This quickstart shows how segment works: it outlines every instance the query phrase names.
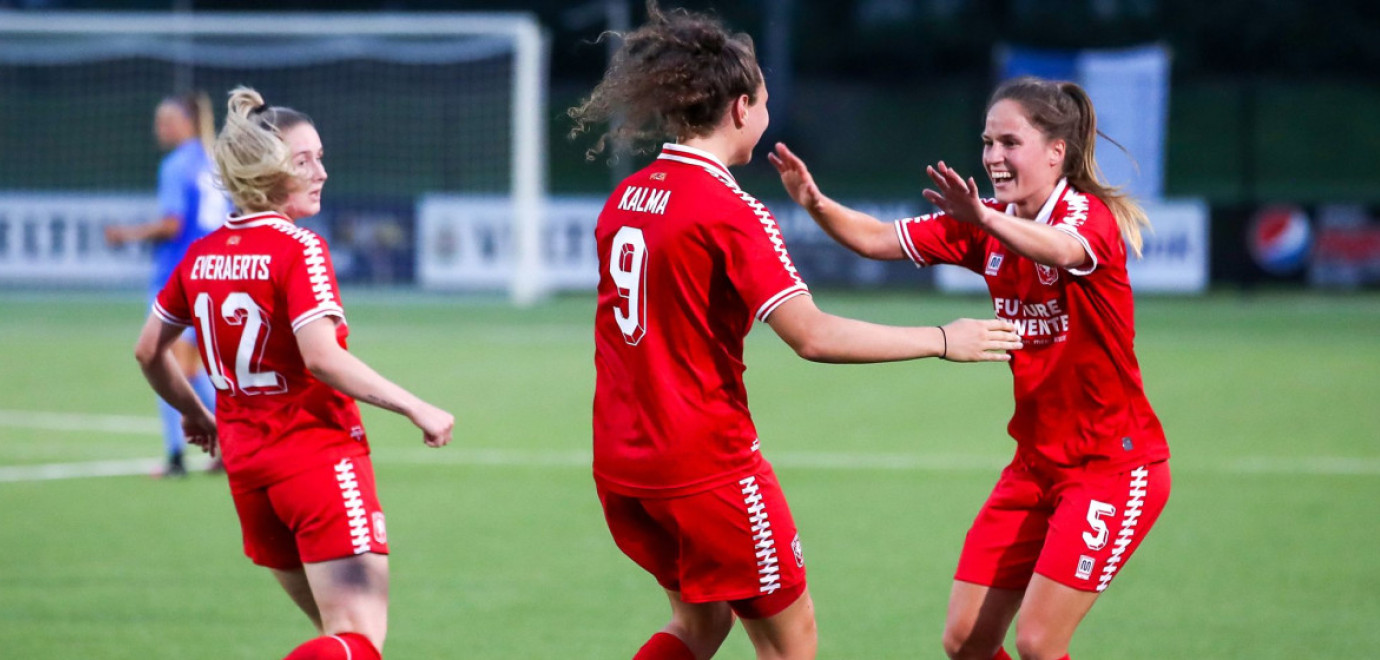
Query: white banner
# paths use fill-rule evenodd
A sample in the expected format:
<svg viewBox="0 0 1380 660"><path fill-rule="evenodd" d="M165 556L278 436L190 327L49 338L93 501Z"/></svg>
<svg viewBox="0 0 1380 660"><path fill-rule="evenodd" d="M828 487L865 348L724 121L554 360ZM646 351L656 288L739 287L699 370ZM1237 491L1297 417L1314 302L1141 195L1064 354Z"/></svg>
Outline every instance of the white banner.
<svg viewBox="0 0 1380 660"><path fill-rule="evenodd" d="M1138 292L1197 294L1206 291L1209 277L1209 208L1200 200L1179 200L1143 204L1154 230L1143 232L1143 258L1138 260L1128 251L1128 271L1133 290ZM943 265L935 267L935 281L941 291L952 293L986 293L985 280L977 274L956 266Z"/></svg>
<svg viewBox="0 0 1380 660"><path fill-rule="evenodd" d="M151 265L147 244L128 244L115 248L107 247L103 230L107 225L143 223L155 218L157 211L156 197L146 194L0 193L0 283L37 283L71 285L113 285L146 284L151 275Z"/></svg>
<svg viewBox="0 0 1380 660"><path fill-rule="evenodd" d="M418 202L416 218L417 283L429 289L502 289L509 285L515 266L512 205L508 198L434 194L425 196ZM593 229L605 200L601 197L553 197L546 201L542 240L542 262L544 286L552 290L594 290L598 281L598 262Z"/></svg>

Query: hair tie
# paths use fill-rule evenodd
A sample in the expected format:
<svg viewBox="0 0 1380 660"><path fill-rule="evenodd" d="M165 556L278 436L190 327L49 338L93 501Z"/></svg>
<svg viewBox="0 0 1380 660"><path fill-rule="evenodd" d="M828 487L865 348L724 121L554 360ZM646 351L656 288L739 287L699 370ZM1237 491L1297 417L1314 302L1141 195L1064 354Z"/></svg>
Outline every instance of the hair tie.
<svg viewBox="0 0 1380 660"><path fill-rule="evenodd" d="M261 114L267 111L270 107L265 103L257 106L249 111L250 116Z"/></svg>

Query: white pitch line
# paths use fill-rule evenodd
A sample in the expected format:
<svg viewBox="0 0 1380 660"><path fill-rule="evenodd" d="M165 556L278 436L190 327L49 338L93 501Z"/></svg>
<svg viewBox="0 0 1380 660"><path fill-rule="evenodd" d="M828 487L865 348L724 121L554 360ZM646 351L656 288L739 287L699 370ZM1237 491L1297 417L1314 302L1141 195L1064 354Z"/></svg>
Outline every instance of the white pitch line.
<svg viewBox="0 0 1380 660"><path fill-rule="evenodd" d="M151 474L160 468L161 462L157 459L128 459L116 460L0 467L0 483L11 482L26 482L81 478L123 476L143 474Z"/></svg>
<svg viewBox="0 0 1380 660"><path fill-rule="evenodd" d="M785 451L770 451L767 456L775 466L788 469L820 470L952 472L995 472L1008 462L1007 458L987 455ZM405 465L452 465L543 468L590 468L592 460L589 450L468 449L455 446L437 450L415 448L374 454L375 463ZM1206 472L1240 475L1261 475L1380 476L1380 457L1239 457L1192 463L1174 462L1175 471ZM156 417L0 410L0 427L107 433L159 434L161 426ZM146 458L0 467L0 483L11 482L150 474L160 467L159 459Z"/></svg>
<svg viewBox="0 0 1380 660"><path fill-rule="evenodd" d="M162 427L158 418L150 416L110 415L57 412L44 412L9 410L0 410L0 427L66 431L129 434L160 434Z"/></svg>

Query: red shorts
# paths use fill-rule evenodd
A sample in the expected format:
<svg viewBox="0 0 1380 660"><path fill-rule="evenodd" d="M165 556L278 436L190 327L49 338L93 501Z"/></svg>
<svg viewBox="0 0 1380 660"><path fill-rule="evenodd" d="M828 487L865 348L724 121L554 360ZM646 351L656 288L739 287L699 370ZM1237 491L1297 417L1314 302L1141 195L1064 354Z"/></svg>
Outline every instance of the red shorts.
<svg viewBox="0 0 1380 660"><path fill-rule="evenodd" d="M335 464L314 468L262 488L232 494L241 524L245 553L255 564L281 570L295 569L306 563L314 563L372 552L388 554L384 517L376 494L375 481L370 458L366 455L342 459Z"/></svg>
<svg viewBox="0 0 1380 660"><path fill-rule="evenodd" d="M1085 467L1066 468L1018 455L1004 471L967 535L954 579L989 587L1020 590L1026 588L1034 572L1079 591L1098 592L1103 591L1136 550L1165 506L1172 483L1167 462L1158 462L1109 473L1090 471Z"/></svg>
<svg viewBox="0 0 1380 660"><path fill-rule="evenodd" d="M728 601L741 616L756 618L770 617L791 604L805 589L805 568L799 537L783 493L769 464L758 473L706 491L670 498L632 497L597 488L607 523L617 546L665 588L679 593L683 601L693 603Z"/></svg>

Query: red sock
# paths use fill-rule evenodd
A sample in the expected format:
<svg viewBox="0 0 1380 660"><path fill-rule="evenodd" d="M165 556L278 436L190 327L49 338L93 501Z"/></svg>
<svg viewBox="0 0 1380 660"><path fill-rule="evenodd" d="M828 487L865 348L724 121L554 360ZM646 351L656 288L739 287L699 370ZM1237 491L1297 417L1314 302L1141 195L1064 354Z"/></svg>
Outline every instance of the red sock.
<svg viewBox="0 0 1380 660"><path fill-rule="evenodd" d="M992 660L1012 660L1011 656L1003 648L999 647L997 651L992 658Z"/></svg>
<svg viewBox="0 0 1380 660"><path fill-rule="evenodd" d="M295 648L284 660L381 660L381 654L366 637L357 633L346 632L312 639Z"/></svg>
<svg viewBox="0 0 1380 660"><path fill-rule="evenodd" d="M658 632L649 639L638 651L632 660L696 660L694 654L684 642L674 635L663 632Z"/></svg>

